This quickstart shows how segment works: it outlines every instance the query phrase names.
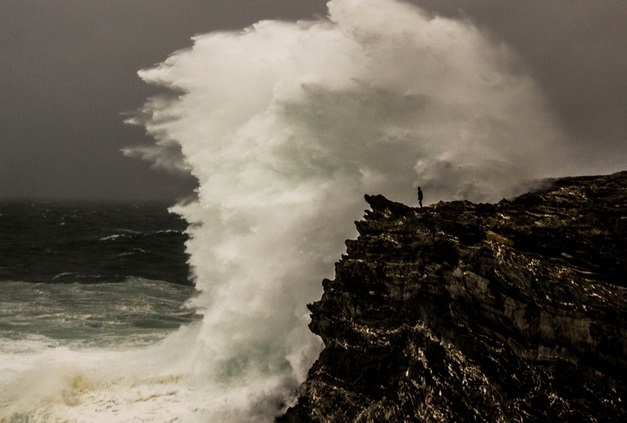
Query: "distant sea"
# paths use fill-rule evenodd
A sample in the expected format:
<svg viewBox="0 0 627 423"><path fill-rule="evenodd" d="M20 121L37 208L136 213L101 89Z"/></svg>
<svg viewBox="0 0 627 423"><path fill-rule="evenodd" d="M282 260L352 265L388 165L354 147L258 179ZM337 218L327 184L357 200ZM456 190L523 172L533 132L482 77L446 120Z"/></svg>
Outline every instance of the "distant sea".
<svg viewBox="0 0 627 423"><path fill-rule="evenodd" d="M32 345L56 347L135 346L150 344L162 338L182 325L198 319L196 313L185 304L196 293L190 280L184 244L187 238L185 221L169 212L165 203L119 203L32 201L0 201L0 354L29 350Z"/></svg>

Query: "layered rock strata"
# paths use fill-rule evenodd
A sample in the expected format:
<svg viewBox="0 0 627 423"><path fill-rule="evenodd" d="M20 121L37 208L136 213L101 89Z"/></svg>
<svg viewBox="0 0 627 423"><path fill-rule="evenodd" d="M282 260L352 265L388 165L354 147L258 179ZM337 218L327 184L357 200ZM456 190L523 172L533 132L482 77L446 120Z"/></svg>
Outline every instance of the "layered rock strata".
<svg viewBox="0 0 627 423"><path fill-rule="evenodd" d="M495 204L475 204L465 201L441 203L420 209L389 201L381 196L365 196L371 208L357 224L359 239L347 241L347 252L336 265L335 280L325 280L322 299L309 306L312 314L311 330L323 339L325 347L301 388L298 401L278 422L445 422L626 421L627 338L627 172L606 176L557 179L532 193Z"/></svg>

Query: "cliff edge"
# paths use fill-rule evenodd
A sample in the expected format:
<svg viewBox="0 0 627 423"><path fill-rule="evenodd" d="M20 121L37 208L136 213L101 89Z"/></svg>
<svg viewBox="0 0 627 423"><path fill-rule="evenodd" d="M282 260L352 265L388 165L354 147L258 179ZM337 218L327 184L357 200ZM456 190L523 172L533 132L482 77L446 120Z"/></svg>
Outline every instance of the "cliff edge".
<svg viewBox="0 0 627 423"><path fill-rule="evenodd" d="M365 196L371 208L357 224L359 239L347 241L347 252L336 265L335 280L325 280L323 298L310 306L312 314L311 330L323 339L325 347L300 390L298 402L276 421L282 422L401 422L626 421L627 355L627 171L612 175L556 179L537 191L498 204L442 203L420 209L389 201L381 196Z"/></svg>

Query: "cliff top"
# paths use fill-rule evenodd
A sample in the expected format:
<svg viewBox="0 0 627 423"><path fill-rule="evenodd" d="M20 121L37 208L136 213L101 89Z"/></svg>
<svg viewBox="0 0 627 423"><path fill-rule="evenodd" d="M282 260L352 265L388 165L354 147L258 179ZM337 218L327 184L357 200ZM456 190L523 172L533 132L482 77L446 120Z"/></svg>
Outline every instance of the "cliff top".
<svg viewBox="0 0 627 423"><path fill-rule="evenodd" d="M311 306L313 332L321 336L326 346L301 389L300 401L280 419L287 422L516 421L618 421L627 417L624 405L627 368L627 257L627 171L607 176L562 178L553 180L534 192L494 204L475 204L463 201L443 202L424 208L415 208L387 200L382 196L365 196L371 208L357 225L359 238L347 241L347 252L337 264L335 280L325 280L323 298Z"/></svg>

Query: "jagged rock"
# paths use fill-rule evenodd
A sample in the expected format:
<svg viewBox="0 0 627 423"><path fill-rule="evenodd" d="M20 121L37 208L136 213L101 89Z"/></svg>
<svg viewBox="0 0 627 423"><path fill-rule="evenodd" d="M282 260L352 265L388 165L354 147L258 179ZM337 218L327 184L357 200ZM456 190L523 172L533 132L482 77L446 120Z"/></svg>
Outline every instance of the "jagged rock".
<svg viewBox="0 0 627 423"><path fill-rule="evenodd" d="M381 196L365 196L372 209L358 225L359 239L347 241L347 252L336 265L336 280L325 280L323 299L311 305L311 330L322 338L326 346L301 387L299 401L278 422L402 422L627 421L625 406L627 363L627 171L609 176L558 179L539 190L499 204L441 203L421 210L390 201Z"/></svg>

